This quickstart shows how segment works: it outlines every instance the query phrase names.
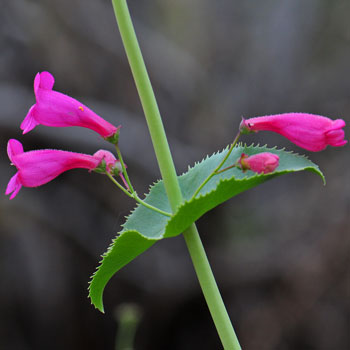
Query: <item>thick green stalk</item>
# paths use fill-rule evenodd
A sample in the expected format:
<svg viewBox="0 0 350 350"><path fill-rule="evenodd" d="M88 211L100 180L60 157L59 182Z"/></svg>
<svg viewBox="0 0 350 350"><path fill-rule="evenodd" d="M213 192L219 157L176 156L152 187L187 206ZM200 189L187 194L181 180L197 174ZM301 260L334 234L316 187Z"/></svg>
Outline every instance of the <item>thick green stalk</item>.
<svg viewBox="0 0 350 350"><path fill-rule="evenodd" d="M241 350L241 348L230 319L216 282L203 246L195 224L194 224L183 233L199 282L218 333L223 346L225 350Z"/></svg>
<svg viewBox="0 0 350 350"><path fill-rule="evenodd" d="M175 208L181 201L181 192L177 183L177 178L175 169L161 118L157 103L154 95L153 90L144 62L142 55L136 36L130 16L128 8L125 0L112 0L114 10L121 35L135 82L144 112L161 173L171 205Z"/></svg>
<svg viewBox="0 0 350 350"><path fill-rule="evenodd" d="M156 100L132 23L126 0L112 0L116 18L132 72L140 98L146 118L165 188L173 211L175 211L177 207L182 201L182 195L172 157ZM197 230L194 223L190 228L186 230L183 234L202 289L219 335L225 350L239 350L241 349L223 302Z"/></svg>

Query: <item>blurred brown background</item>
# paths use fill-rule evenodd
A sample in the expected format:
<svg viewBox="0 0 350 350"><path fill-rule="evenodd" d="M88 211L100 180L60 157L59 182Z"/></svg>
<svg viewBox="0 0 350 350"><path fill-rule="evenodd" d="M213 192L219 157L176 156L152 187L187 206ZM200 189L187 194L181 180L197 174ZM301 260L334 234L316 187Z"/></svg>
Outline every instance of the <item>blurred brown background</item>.
<svg viewBox="0 0 350 350"><path fill-rule="evenodd" d="M350 123L350 2L326 0L239 1L235 0L130 0L129 4L155 90L179 174L207 153L221 149L233 140L241 117L300 111L342 118ZM108 285L105 292L105 316L95 310L87 298L88 281L102 254L118 231L133 203L101 176L81 170L74 170L37 189L23 189L11 203L3 194L0 201L0 350L113 349L118 325L114 315L115 308L125 302L134 302L141 308L143 316L136 335L135 350L222 349L199 287L182 236L160 242L119 272ZM329 148L325 152L308 154L323 169L328 181L326 188L313 173L288 175L274 180L239 196L210 212L197 223L220 288L244 350L349 350L349 229L350 225L349 152L347 147L339 149ZM110 146L90 131L75 128L57 129L40 126L23 137L18 126L35 100L32 86L35 73L49 70L56 78L55 89L79 99L115 125L122 124L121 143L131 177L139 193L147 192L148 184L160 177L143 115L118 32L110 0L1 0L0 21L0 80L1 188L4 193L8 181L15 172L6 155L6 144L9 137L21 140L25 149L54 148L90 153ZM244 137L243 141L274 145L307 154L276 134L261 133Z"/></svg>

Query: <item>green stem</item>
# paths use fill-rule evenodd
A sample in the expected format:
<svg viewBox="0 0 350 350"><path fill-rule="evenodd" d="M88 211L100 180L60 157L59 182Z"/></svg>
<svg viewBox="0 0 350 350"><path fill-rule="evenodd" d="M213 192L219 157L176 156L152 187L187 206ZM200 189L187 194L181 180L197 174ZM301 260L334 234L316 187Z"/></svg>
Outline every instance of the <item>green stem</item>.
<svg viewBox="0 0 350 350"><path fill-rule="evenodd" d="M237 143L241 134L242 133L238 132L227 153L223 159L220 163L212 172L202 183L197 189L193 195L191 199L195 198L197 195L201 190L211 179L214 176L221 172L221 170L219 173L219 170L223 165L226 161L231 153L233 149Z"/></svg>
<svg viewBox="0 0 350 350"><path fill-rule="evenodd" d="M190 252L192 261L205 298L222 344L225 350L241 350L240 344L236 335L224 303L217 285L207 257L195 224L194 224L183 233L187 246Z"/></svg>
<svg viewBox="0 0 350 350"><path fill-rule="evenodd" d="M119 183L107 170L105 173L116 186L120 189L128 196L132 198L134 198L133 195L120 184Z"/></svg>
<svg viewBox="0 0 350 350"><path fill-rule="evenodd" d="M134 193L135 192L132 185L127 172L126 169L125 162L124 164L123 158L118 145L115 145L116 150L118 157L119 160L122 167L122 172L128 185L131 192L132 193Z"/></svg>
<svg viewBox="0 0 350 350"><path fill-rule="evenodd" d="M164 184L172 210L175 211L178 206L182 201L182 195L173 161L160 114L149 77L146 68L131 19L126 0L112 0L115 14L120 32L141 102L144 112ZM239 350L241 349L223 302L210 266L197 230L194 223L190 228L186 230L183 234L202 289L220 338L225 350Z"/></svg>
<svg viewBox="0 0 350 350"><path fill-rule="evenodd" d="M110 173L106 172L105 174L111 179L111 181L127 195L131 198L135 199L137 202L146 207L165 216L171 217L172 215L173 214L164 211L147 203L138 197L137 193L134 190L132 194L128 191L121 185L116 180Z"/></svg>
<svg viewBox="0 0 350 350"><path fill-rule="evenodd" d="M223 169L216 171L216 174L219 174L233 168L233 167L237 167L237 165L235 164L232 165L227 167Z"/></svg>
<svg viewBox="0 0 350 350"><path fill-rule="evenodd" d="M140 98L155 151L161 174L165 184L169 200L176 207L178 203L181 203L182 199L181 193L177 185L172 185L177 183L177 177L163 125L158 107L143 59L130 16L126 0L112 0L115 14L128 59Z"/></svg>

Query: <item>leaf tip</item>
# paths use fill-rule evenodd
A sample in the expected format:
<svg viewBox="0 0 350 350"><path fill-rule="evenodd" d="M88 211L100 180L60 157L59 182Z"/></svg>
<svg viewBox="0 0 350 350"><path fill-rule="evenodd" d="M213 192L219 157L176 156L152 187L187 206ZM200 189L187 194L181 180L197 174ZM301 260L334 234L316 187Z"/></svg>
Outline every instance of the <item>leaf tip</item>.
<svg viewBox="0 0 350 350"><path fill-rule="evenodd" d="M106 314L105 313L103 305L101 307L97 308L102 314Z"/></svg>
<svg viewBox="0 0 350 350"><path fill-rule="evenodd" d="M91 285L90 283L89 289L90 291L88 296L90 299L92 305L98 310L102 313L104 314L105 312L102 298L102 294L101 296L94 296L91 289Z"/></svg>

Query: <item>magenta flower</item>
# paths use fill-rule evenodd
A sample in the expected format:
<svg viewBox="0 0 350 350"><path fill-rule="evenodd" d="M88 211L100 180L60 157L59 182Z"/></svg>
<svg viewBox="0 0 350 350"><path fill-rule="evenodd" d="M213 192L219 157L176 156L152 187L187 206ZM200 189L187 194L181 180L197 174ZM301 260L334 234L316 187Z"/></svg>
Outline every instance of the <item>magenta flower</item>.
<svg viewBox="0 0 350 350"><path fill-rule="evenodd" d="M341 129L345 126L345 121L341 119L333 120L329 118L322 116L304 113L284 113L286 114L281 114L258 117L242 120L240 127L241 132L251 132L263 130L272 131L282 135L297 145L307 150L316 152L325 149L327 145L336 146L344 146L347 142L344 138L344 130Z"/></svg>
<svg viewBox="0 0 350 350"><path fill-rule="evenodd" d="M93 130L99 134L104 138L112 138L117 132L119 128L111 124L99 116L87 107L78 101L62 93L52 90L54 83L54 77L48 72L37 73L34 82L34 90L36 98L36 103L30 108L28 113L20 126L24 134L35 128L38 124L54 127L63 127L78 126L88 128Z"/></svg>
<svg viewBox="0 0 350 350"><path fill-rule="evenodd" d="M5 194L7 195L11 194L10 199L13 199L18 193L22 186L29 187L37 187L49 182L65 171L76 168L82 168L99 171L102 167L113 174L116 169L117 173L121 171L119 161L108 151L100 150L93 155L89 155L67 151L46 149L24 152L22 144L18 141L14 139L10 139L7 147L8 155L13 165L15 165L18 171L9 181Z"/></svg>
<svg viewBox="0 0 350 350"><path fill-rule="evenodd" d="M237 162L237 164L243 171L250 170L257 173L262 173L266 174L275 171L279 164L279 157L275 154L267 152L265 152L249 156L243 153Z"/></svg>

